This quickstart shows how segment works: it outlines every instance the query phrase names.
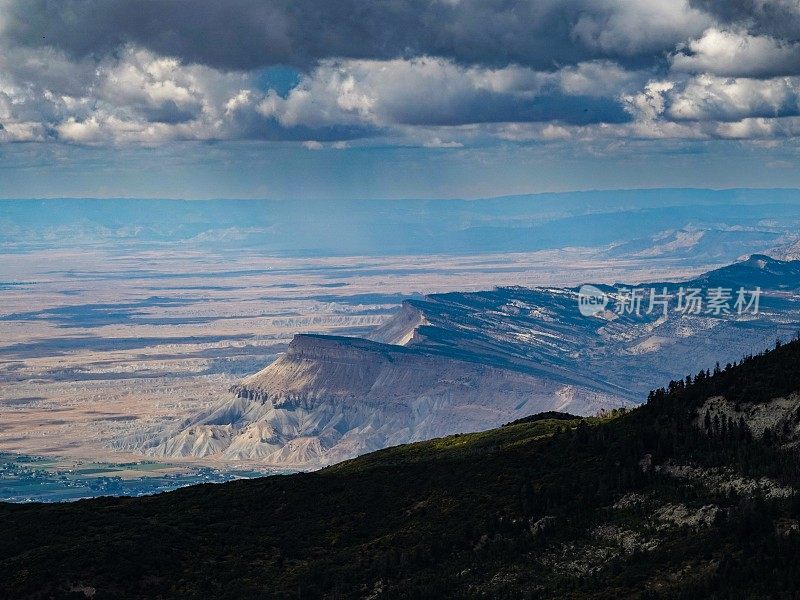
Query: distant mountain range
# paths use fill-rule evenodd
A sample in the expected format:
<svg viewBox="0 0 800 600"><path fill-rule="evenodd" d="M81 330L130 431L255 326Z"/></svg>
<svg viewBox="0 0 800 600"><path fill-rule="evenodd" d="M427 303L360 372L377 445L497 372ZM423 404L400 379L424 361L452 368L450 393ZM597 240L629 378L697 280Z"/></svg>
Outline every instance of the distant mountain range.
<svg viewBox="0 0 800 600"><path fill-rule="evenodd" d="M762 254L705 274L691 281L640 284L643 300L639 313L620 310L633 285L599 286L609 299L606 309L587 316L578 311L579 288L501 288L485 292L437 294L405 302L395 317L374 331L368 339L299 334L277 361L245 380L215 406L171 428L144 431L117 441L116 447L159 457L199 457L212 461L253 461L278 467L314 468L392 445L492 427L534 413L553 410L586 415L637 404L655 386L703 366L731 362L782 339L791 339L800 328L800 262L781 261ZM707 295L715 289L727 289L729 314L715 314L704 306L697 315L678 311L681 292L692 288ZM737 314L734 305L738 291L760 291L758 314ZM650 310L647 291L670 297L666 305Z"/></svg>
<svg viewBox="0 0 800 600"><path fill-rule="evenodd" d="M315 201L227 200L194 201L130 199L0 200L0 251L21 252L47 248L82 247L122 250L171 247L295 256L446 254L500 252L528 252L569 247L595 248L599 257L680 258L684 264L722 264L765 248L778 248L797 241L800 228L800 190L755 190L658 189L550 193L470 200Z"/></svg>
<svg viewBox="0 0 800 600"><path fill-rule="evenodd" d="M0 597L21 600L48 598L142 599L155 598L285 599L290 598L525 598L593 600L618 598L701 599L796 598L800 583L800 457L800 343L796 341L730 366L692 372L649 394L644 407L591 419L548 413L486 432L447 437L383 450L315 472L198 486L144 498L103 498L63 504L0 504ZM383 356L388 363L414 351L400 348ZM758 281L760 258L742 267ZM296 351L316 361L307 338ZM375 353L370 342L354 341L354 349Z"/></svg>

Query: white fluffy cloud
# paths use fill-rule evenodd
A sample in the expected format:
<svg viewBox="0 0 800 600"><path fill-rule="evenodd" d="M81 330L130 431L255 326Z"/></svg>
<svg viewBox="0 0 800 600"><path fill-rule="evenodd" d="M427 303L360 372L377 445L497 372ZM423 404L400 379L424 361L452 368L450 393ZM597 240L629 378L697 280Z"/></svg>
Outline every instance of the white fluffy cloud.
<svg viewBox="0 0 800 600"><path fill-rule="evenodd" d="M148 51L127 47L116 57L98 61L85 60L73 62L53 51L21 50L0 57L0 121L7 141L19 141L56 139L72 143L133 142L157 143L177 139L208 139L236 135L225 118L225 109L251 86L251 76L239 73L224 73L198 65L183 65L175 59L155 56Z"/></svg>
<svg viewBox="0 0 800 600"><path fill-rule="evenodd" d="M795 137L798 133L798 117L800 113L800 77L782 77L766 79L718 77L714 75L702 74L679 81L662 80L649 82L641 92L623 97L628 109L635 118L629 129L634 134L643 137L711 138L740 138Z"/></svg>
<svg viewBox="0 0 800 600"><path fill-rule="evenodd" d="M800 105L800 79L793 77L783 77L766 80L760 80L749 78L723 78L705 74L691 78L680 90L672 90L668 113L670 117L676 120L712 121L733 122L751 118L774 118L799 115Z"/></svg>
<svg viewBox="0 0 800 600"><path fill-rule="evenodd" d="M724 76L743 77L764 77L800 73L800 44L788 42L765 36L753 36L744 31L727 31L709 27L702 36L689 42L671 57L672 70L693 73L707 73Z"/></svg>
<svg viewBox="0 0 800 600"><path fill-rule="evenodd" d="M640 74L626 71L610 61L583 63L552 72L541 72L516 66L495 69L461 66L442 58L421 58L408 60L374 61L327 61L309 73L285 98L270 90L258 105L259 113L287 127L299 126L324 127L339 124L385 127L408 125L415 126L456 126L474 123L517 121L557 121L572 122L584 120L587 107L596 112L605 111L597 120L618 120L622 110L615 97L621 90L634 85L641 78Z"/></svg>
<svg viewBox="0 0 800 600"><path fill-rule="evenodd" d="M713 23L713 19L706 13L691 6L687 0L611 0L597 4L605 7L607 11L584 11L572 28L572 35L575 40L607 53L618 53L624 55L658 52L665 48L670 48L690 37L697 35Z"/></svg>

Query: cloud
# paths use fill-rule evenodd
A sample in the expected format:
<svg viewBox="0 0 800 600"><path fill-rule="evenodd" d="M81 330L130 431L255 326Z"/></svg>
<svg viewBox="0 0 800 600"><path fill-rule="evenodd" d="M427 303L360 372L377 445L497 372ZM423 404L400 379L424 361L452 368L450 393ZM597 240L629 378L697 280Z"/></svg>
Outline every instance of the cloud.
<svg viewBox="0 0 800 600"><path fill-rule="evenodd" d="M127 46L116 54L99 61L87 59L72 62L64 55L49 49L15 49L12 53L0 54L0 121L3 125L0 141L60 141L83 144L116 143L136 143L155 144L178 140L271 139L276 140L350 139L370 135L371 125L350 125L329 121L320 129L306 123L284 126L258 113L257 106L265 97L254 74L222 71L201 65L186 65L174 58L157 56L148 50Z"/></svg>
<svg viewBox="0 0 800 600"><path fill-rule="evenodd" d="M763 118L748 118L735 122L719 124L715 126L715 136L720 138L741 139L769 139L783 137L797 137L800 133L800 118L796 117L767 119Z"/></svg>
<svg viewBox="0 0 800 600"><path fill-rule="evenodd" d="M443 141L440 137L435 137L424 143L424 146L428 148L437 148L441 149L452 148L460 148L464 146L462 143L454 141Z"/></svg>
<svg viewBox="0 0 800 600"><path fill-rule="evenodd" d="M177 123L191 121L202 112L204 103L214 92L212 86L231 83L218 81L225 78L210 70L196 67L185 68L174 58L153 57L149 52L128 50L124 59L109 67L100 81L96 96L114 106L125 106L150 122Z"/></svg>
<svg viewBox="0 0 800 600"><path fill-rule="evenodd" d="M800 130L800 78L782 77L765 80L750 78L732 78L703 74L680 81L650 81L641 92L623 97L634 120L629 132L640 137L761 139L771 137L795 137Z"/></svg>
<svg viewBox="0 0 800 600"><path fill-rule="evenodd" d="M716 19L719 23L744 29L755 35L763 35L792 42L800 40L800 5L794 0L690 0L692 7L707 13Z"/></svg>
<svg viewBox="0 0 800 600"><path fill-rule="evenodd" d="M582 138L593 137L590 127L566 127L549 123L545 125L540 123L509 123L500 125L496 129L494 133L500 139L516 142L545 141L566 140L572 138Z"/></svg>
<svg viewBox="0 0 800 600"><path fill-rule="evenodd" d="M101 60L70 61L63 55L48 49L17 49L0 55L0 119L10 131L14 125L38 121L38 139L58 138L66 141L82 143L109 141L139 141L156 142L172 139L195 139L213 136L219 125L223 102L241 88L250 85L250 78L242 74L228 74L197 65L183 66L175 59L156 56L147 51L126 47L115 56Z"/></svg>
<svg viewBox="0 0 800 600"><path fill-rule="evenodd" d="M673 89L674 83L667 81L650 81L645 85L643 90L635 94L625 95L622 98L626 105L626 109L635 117L637 121L652 122L659 118L664 114L667 102L665 98L665 94Z"/></svg>
<svg viewBox="0 0 800 600"><path fill-rule="evenodd" d="M344 149L350 140L380 138L382 143L454 148L493 141L522 143L635 138L764 138L796 135L800 81L800 14L796 0L411 0L317 2L310 0L196 0L190 5L167 0L132 3L126 0L0 0L0 142L30 141L76 144L163 144L180 140L267 140Z"/></svg>
<svg viewBox="0 0 800 600"><path fill-rule="evenodd" d="M422 58L409 60L373 61L327 61L306 76L284 97L269 91L258 107L259 112L287 127L299 125L322 127L335 123L368 124L378 127L401 125L422 126L455 126L478 123L520 121L560 121L577 124L597 121L616 122L628 120L628 116L613 95L617 91L607 88L604 96L601 86L592 86L590 82L610 70L619 75L610 63L592 67L577 66L565 72L543 73L515 66L499 69L463 67L445 59Z"/></svg>
<svg viewBox="0 0 800 600"><path fill-rule="evenodd" d="M704 74L691 79L679 90L671 90L667 114L675 120L715 121L730 122L756 118L774 118L800 115L800 79L784 77L767 80L761 80L749 78L724 78Z"/></svg>
<svg viewBox="0 0 800 600"><path fill-rule="evenodd" d="M693 37L714 22L709 15L693 7L685 0L649 0L641 1L611 0L604 3L587 3L572 29L572 37L588 48L594 49L600 56L645 56L652 60L661 53L674 47L688 37ZM596 6L604 6L604 10L597 10Z"/></svg>
<svg viewBox="0 0 800 600"><path fill-rule="evenodd" d="M56 0L4 0L5 34L15 45L55 47L77 58L104 57L130 43L161 55L225 70L252 70L272 65L291 65L306 69L331 58L386 60L433 55L459 63L498 66L518 64L542 70L599 58L652 61L653 56L673 49L677 43L697 35L711 24L709 15L681 0L520 0L512 3L505 0L387 0L383 2L294 0L194 0L190 6L170 0L131 2L127 0L84 0L80 2Z"/></svg>
<svg viewBox="0 0 800 600"><path fill-rule="evenodd" d="M558 86L563 93L569 95L579 95L599 97L614 97L626 91L642 85L647 79L649 74L645 71L626 70L617 63L605 60L583 62L576 65L566 67L553 74L552 78L558 81Z"/></svg>
<svg viewBox="0 0 800 600"><path fill-rule="evenodd" d="M678 52L671 56L670 61L673 70L691 73L707 73L724 76L743 77L773 77L777 75L800 74L800 44L780 40L765 36L753 36L744 31L727 31L709 27L700 38L691 40Z"/></svg>

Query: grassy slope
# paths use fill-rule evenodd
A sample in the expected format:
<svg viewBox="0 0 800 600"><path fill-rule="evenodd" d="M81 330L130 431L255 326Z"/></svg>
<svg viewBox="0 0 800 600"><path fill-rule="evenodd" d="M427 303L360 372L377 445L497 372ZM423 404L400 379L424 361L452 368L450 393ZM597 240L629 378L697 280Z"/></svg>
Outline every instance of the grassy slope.
<svg viewBox="0 0 800 600"><path fill-rule="evenodd" d="M789 565L800 557L797 536L775 536L776 520L797 518L800 508L794 500L739 497L643 471L638 462L649 453L655 462L674 461L729 468L751 475L769 475L786 483L798 481L796 461L781 450L750 441L710 439L687 423L695 406L710 393L734 393L746 389L799 389L789 372L800 372L800 345L793 344L693 385L656 395L648 406L618 418L585 421L543 420L383 450L315 473L194 487L147 498L107 498L60 505L0 505L0 598L66 597L73 583L97 588L95 598L172 597L193 598L346 597L571 597L575 598L656 597L794 597L800 578ZM673 501L697 507L712 503L721 507L720 516L710 528L657 532L659 544L646 552L619 553L598 561L592 572L579 574L569 560L594 546L588 532L599 523L610 523L639 533L643 538L656 535L648 518L654 507ZM607 508L624 494L634 491L649 498L648 504L621 511ZM532 533L531 524L544 519L553 526Z"/></svg>

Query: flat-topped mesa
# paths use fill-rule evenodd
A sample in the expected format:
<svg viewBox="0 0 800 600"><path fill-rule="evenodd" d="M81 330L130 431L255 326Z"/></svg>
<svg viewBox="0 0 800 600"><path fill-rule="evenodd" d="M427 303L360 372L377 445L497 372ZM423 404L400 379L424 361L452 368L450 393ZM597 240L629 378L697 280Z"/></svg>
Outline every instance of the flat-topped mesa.
<svg viewBox="0 0 800 600"><path fill-rule="evenodd" d="M345 401L367 393L373 388L380 373L389 365L423 360L402 347L375 342L361 338L305 334L298 334L293 339L285 353L264 369L245 379L231 390L237 397L256 402L271 402L278 406L293 403L308 406L320 399Z"/></svg>
<svg viewBox="0 0 800 600"><path fill-rule="evenodd" d="M147 444L133 441L150 456L214 456L224 460L256 460L263 464L296 468L314 468L383 447L464 431L476 431L489 425L498 425L535 411L568 409L590 414L602 407L618 404L618 399L517 372L430 353L419 348L385 344L363 339L299 334L277 360L233 389L234 395Z"/></svg>
<svg viewBox="0 0 800 600"><path fill-rule="evenodd" d="M312 334L296 334L289 345L286 352L281 356L302 359L308 358L321 359L336 356L338 360L349 355L358 357L378 351L402 350L393 348L388 343L382 343L376 340L354 337Z"/></svg>

